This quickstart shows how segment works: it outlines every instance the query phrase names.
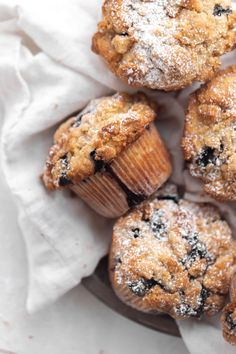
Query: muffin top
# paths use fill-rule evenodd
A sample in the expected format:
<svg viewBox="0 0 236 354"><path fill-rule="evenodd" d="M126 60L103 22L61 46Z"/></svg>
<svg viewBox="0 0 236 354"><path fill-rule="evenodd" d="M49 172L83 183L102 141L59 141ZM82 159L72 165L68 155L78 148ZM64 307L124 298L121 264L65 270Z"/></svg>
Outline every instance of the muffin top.
<svg viewBox="0 0 236 354"><path fill-rule="evenodd" d="M226 341L233 345L236 345L236 301L231 303L224 307L223 312L221 318L221 320L223 328L223 335Z"/></svg>
<svg viewBox="0 0 236 354"><path fill-rule="evenodd" d="M129 95L125 93L117 93L112 96L98 99L91 101L86 108L75 117L71 118L59 127L54 136L54 144L50 149L43 176L44 185L50 190L68 186L73 183L78 183L92 175L103 165L110 162L115 158L128 146L139 138L144 131L156 117L156 108L154 103L150 102L144 94Z"/></svg>
<svg viewBox="0 0 236 354"><path fill-rule="evenodd" d="M92 47L94 52L101 55L115 74L129 84L138 87L145 87L169 91L179 89L191 84L194 80L205 81L211 77L219 66L220 62L219 57L234 48L236 41L236 34L233 29L236 17L231 8L231 1L225 0L105 0L103 7L103 19L98 26L98 32L93 36Z"/></svg>
<svg viewBox="0 0 236 354"><path fill-rule="evenodd" d="M231 279L230 288L230 298L231 302L225 306L222 312L221 321L223 329L223 335L225 339L226 340L231 344L236 345L236 274L235 269Z"/></svg>
<svg viewBox="0 0 236 354"><path fill-rule="evenodd" d="M202 178L206 192L217 198L224 200L236 200L236 66L232 66L219 72L211 81L204 85L190 97L188 112L186 118L185 130L183 142L183 146L185 158L190 162L190 171L193 176Z"/></svg>
<svg viewBox="0 0 236 354"><path fill-rule="evenodd" d="M229 288L229 282L232 272L233 256L231 231L227 223L221 219L219 212L215 207L207 204L197 204L180 198L168 188L159 192L157 196L150 201L145 202L135 209L119 219L114 228L112 246L110 254L110 267L111 281L116 293L123 301L140 310L153 312L158 311L167 313L176 318L182 319L190 317L199 317L203 314L213 315L223 307L225 295Z"/></svg>

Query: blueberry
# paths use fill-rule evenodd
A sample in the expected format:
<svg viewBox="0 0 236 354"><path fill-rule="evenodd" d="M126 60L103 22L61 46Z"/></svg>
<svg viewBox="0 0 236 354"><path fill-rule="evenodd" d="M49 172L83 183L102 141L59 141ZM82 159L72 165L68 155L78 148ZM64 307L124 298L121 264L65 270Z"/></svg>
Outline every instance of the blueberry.
<svg viewBox="0 0 236 354"><path fill-rule="evenodd" d="M66 186L67 186L71 184L72 184L72 182L68 177L66 173L67 172L62 172L61 176L59 178L58 184L59 182L59 186L63 187Z"/></svg>
<svg viewBox="0 0 236 354"><path fill-rule="evenodd" d="M132 229L132 230L134 238L138 238L140 235L140 229L139 228L136 228Z"/></svg>
<svg viewBox="0 0 236 354"><path fill-rule="evenodd" d="M153 233L155 237L161 240L162 239L166 237L166 226L162 219L163 214L161 210L156 209L153 214L150 225Z"/></svg>
<svg viewBox="0 0 236 354"><path fill-rule="evenodd" d="M198 307L196 311L197 311L196 317L201 317L204 311L205 305L205 303L210 294L209 290L205 289L207 288L202 287L198 300L199 307Z"/></svg>
<svg viewBox="0 0 236 354"><path fill-rule="evenodd" d="M68 158L68 154L67 153L63 155L60 159L62 166L67 168L69 164Z"/></svg>
<svg viewBox="0 0 236 354"><path fill-rule="evenodd" d="M230 312L226 314L226 321L230 330L235 330L236 328L236 321L234 320L233 320L232 316L232 312Z"/></svg>
<svg viewBox="0 0 236 354"><path fill-rule="evenodd" d="M204 311L205 305L206 300L210 294L210 292L206 289L203 286L197 300L198 306L197 308L193 308L188 304L185 303L185 295L183 291L180 291L180 295L182 302L177 308L177 314L181 316L185 316L197 318L200 318Z"/></svg>
<svg viewBox="0 0 236 354"><path fill-rule="evenodd" d="M129 285L129 287L134 294L139 297L142 297L146 295L149 290L157 285L160 285L160 283L153 279L154 278L148 279L141 278L140 280L133 282L132 281Z"/></svg>
<svg viewBox="0 0 236 354"><path fill-rule="evenodd" d="M180 261L182 264L187 266L187 268L191 267L194 262L195 262L197 258L204 259L206 259L208 263L212 263L212 258L208 252L206 247L204 243L203 242L199 240L198 235L195 233L189 233L189 234L182 236L188 243L191 247L191 249L189 253L183 258Z"/></svg>
<svg viewBox="0 0 236 354"><path fill-rule="evenodd" d="M228 7L224 8L221 5L217 4L216 4L213 11L213 15L216 16L228 15L232 13L232 9Z"/></svg>
<svg viewBox="0 0 236 354"><path fill-rule="evenodd" d="M92 150L94 151L90 152L90 157L92 160L94 164L95 172L95 173L100 172L105 169L106 165L106 163L102 160L97 160L96 157L96 150Z"/></svg>
<svg viewBox="0 0 236 354"><path fill-rule="evenodd" d="M69 179L67 175L67 171L68 171L70 167L69 164L68 155L67 153L60 157L60 159L62 171L58 181L59 185L59 186L63 187L72 184L71 180Z"/></svg>
<svg viewBox="0 0 236 354"><path fill-rule="evenodd" d="M215 155L216 149L206 146L202 149L202 150L199 157L196 162L198 166L205 167L210 164L215 164L217 157Z"/></svg>

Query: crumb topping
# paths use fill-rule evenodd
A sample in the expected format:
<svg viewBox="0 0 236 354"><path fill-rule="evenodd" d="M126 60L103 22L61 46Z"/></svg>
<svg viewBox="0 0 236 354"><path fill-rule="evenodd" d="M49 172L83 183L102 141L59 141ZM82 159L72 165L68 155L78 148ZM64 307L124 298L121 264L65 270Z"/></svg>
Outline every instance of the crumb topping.
<svg viewBox="0 0 236 354"><path fill-rule="evenodd" d="M224 307L223 312L221 317L221 321L223 326L223 335L226 340L231 344L236 345L236 303L235 301L231 303L230 303Z"/></svg>

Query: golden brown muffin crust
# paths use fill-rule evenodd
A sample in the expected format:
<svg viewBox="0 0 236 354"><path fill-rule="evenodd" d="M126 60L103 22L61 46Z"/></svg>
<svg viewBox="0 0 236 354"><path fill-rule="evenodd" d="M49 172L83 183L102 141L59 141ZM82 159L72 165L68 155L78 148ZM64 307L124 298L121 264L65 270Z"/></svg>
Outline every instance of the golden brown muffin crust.
<svg viewBox="0 0 236 354"><path fill-rule="evenodd" d="M204 183L205 190L214 197L224 200L236 200L236 66L232 66L219 72L211 81L204 85L190 97L184 132L183 145L185 159L190 162L190 171L193 176L200 177Z"/></svg>
<svg viewBox="0 0 236 354"><path fill-rule="evenodd" d="M226 341L233 345L236 345L236 301L234 302L229 304L225 306L222 312L221 320L223 328L223 335Z"/></svg>
<svg viewBox="0 0 236 354"><path fill-rule="evenodd" d="M205 81L212 77L220 64L219 56L234 48L236 41L236 35L233 29L235 24L236 17L231 8L231 1L227 0L118 0L105 0L103 7L103 19L98 26L98 32L93 36L92 47L93 51L102 56L115 74L129 84L138 87L146 87L168 91L182 88L190 84L195 80Z"/></svg>
<svg viewBox="0 0 236 354"><path fill-rule="evenodd" d="M43 180L47 188L51 190L69 185L72 183L76 184L90 176L96 172L96 166L106 163L109 163L117 157L124 149L138 139L144 131L156 117L155 105L147 99L144 94L129 95L125 93L116 93L114 96L94 100L76 117L70 119L60 126L54 136L54 144L50 150L48 159L46 163Z"/></svg>
<svg viewBox="0 0 236 354"><path fill-rule="evenodd" d="M110 275L112 284L116 293L123 301L140 310L153 312L158 311L167 313L176 318L182 319L190 317L199 317L203 314L212 315L219 311L223 306L229 287L229 281L232 273L233 257L231 231L226 222L221 219L217 209L210 205L193 203L179 198L169 191L165 190L158 193L158 197L143 204L119 219L114 228L113 238L110 256Z"/></svg>
<svg viewBox="0 0 236 354"><path fill-rule="evenodd" d="M221 321L223 331L223 335L226 341L233 345L236 345L236 275L235 268L230 283L230 303L225 306L222 312Z"/></svg>

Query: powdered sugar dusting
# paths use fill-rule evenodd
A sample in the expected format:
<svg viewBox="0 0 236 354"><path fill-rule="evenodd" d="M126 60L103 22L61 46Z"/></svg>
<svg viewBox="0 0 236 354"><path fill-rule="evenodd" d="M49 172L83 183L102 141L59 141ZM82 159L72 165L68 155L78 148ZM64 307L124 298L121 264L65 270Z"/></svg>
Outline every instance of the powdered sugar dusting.
<svg viewBox="0 0 236 354"><path fill-rule="evenodd" d="M131 85L171 91L185 87L195 80L208 80L219 66L219 57L233 47L235 42L232 21L230 20L231 14L230 1L226 1L224 5L229 10L219 15L214 15L214 10L218 3L210 0L192 2L180 0L107 0L104 6L105 18L100 28L98 35L94 37L94 48L95 52L102 55L116 74Z"/></svg>
<svg viewBox="0 0 236 354"><path fill-rule="evenodd" d="M173 55L175 55L175 47L176 41L174 38L176 31L176 19L171 19L171 26L166 26L166 23L170 20L166 9L168 5L172 6L168 0L148 2L127 0L123 2L124 19L131 29L132 28L134 38L136 42L129 54L135 58L134 63L137 61L141 74L137 76L142 78L142 84L148 83L150 85L155 85L157 80L167 80L163 77L167 74L166 69L166 65L171 67L173 62ZM132 68L128 68L127 73L130 85L134 79L138 81L139 80ZM175 63L179 58L175 56ZM126 63L126 58L124 57L123 62ZM165 35L163 36L163 31L164 29Z"/></svg>

